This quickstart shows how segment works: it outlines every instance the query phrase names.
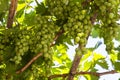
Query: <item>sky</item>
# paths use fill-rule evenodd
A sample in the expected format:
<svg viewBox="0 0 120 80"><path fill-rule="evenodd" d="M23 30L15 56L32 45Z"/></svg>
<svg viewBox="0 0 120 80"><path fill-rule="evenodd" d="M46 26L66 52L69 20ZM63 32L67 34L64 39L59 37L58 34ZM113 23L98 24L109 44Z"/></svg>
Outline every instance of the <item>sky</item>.
<svg viewBox="0 0 120 80"><path fill-rule="evenodd" d="M99 53L100 53L105 56L106 56L107 59L108 57L106 50L105 51L106 45L105 47L103 39L97 38L95 38L89 37L88 42L86 46L87 48L90 47L94 47L98 41L101 41L102 42L102 46L101 44L95 51L94 49L94 52ZM118 73L116 74L110 74L101 76L99 80L114 80L112 79L117 80L120 78L120 74ZM73 60L75 52L75 48L78 46L70 46L69 44L69 48L67 52L71 60ZM113 40L115 44L116 48L119 44L120 46L120 43L114 40ZM101 67L97 66L97 67L101 73L102 72L104 71ZM113 70L112 66L111 65L109 69L112 70ZM32 5L36 5L36 3L32 3ZM86 80L83 78L79 79L82 80ZM37 1L42 2L42 0L39 0ZM108 63L110 64L109 60ZM119 20L119 22L120 22L120 21Z"/></svg>

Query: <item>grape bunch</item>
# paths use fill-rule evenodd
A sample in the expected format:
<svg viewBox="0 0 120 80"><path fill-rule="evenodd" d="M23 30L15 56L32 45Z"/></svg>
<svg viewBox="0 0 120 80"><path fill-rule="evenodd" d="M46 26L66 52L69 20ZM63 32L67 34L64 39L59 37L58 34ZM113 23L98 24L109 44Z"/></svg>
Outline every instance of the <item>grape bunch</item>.
<svg viewBox="0 0 120 80"><path fill-rule="evenodd" d="M52 17L48 16L43 16L37 15L36 18L36 26L31 27L30 29L26 27L14 28L9 29L5 29L3 32L5 32L0 36L3 38L0 38L0 50L1 54L4 52L9 52L15 55L11 56L10 61L16 62L14 63L16 64L20 64L23 56L25 55L29 55L30 54L35 55L39 53L43 53L43 56L46 62L47 60L49 64L51 64L50 61L52 58L52 51L50 47L53 42L54 42L54 38L56 33L59 29L59 27L55 24L54 23L52 19ZM10 52L9 50L11 49L12 51Z"/></svg>
<svg viewBox="0 0 120 80"><path fill-rule="evenodd" d="M111 0L105 0L97 1L99 0L94 0L95 5L96 5L99 10L97 11L99 11L98 15L98 19L100 23L100 30L101 28L100 33L100 37L103 37L104 39L104 41L106 45L106 49L110 54L111 51L114 47L113 41L112 40L116 37L117 33L117 30L118 26L116 22L117 21L119 17L117 16L119 16L118 13L118 7L120 3L120 1L118 0L113 0L115 1Z"/></svg>
<svg viewBox="0 0 120 80"><path fill-rule="evenodd" d="M83 5L79 2L72 2L71 0L68 4L67 10L69 11L67 11L69 16L66 24L63 25L64 31L65 29L66 34L74 39L75 44L80 44L84 46L85 46L87 41L87 37L88 37L90 33L92 28L92 24L90 20L91 14L90 15L89 10L81 6Z"/></svg>
<svg viewBox="0 0 120 80"><path fill-rule="evenodd" d="M58 0L60 1L56 0L47 0L46 3L48 7L48 10L52 16L54 16L58 19L65 20L63 19L67 18L68 15L66 10L69 0Z"/></svg>
<svg viewBox="0 0 120 80"><path fill-rule="evenodd" d="M60 21L65 21L61 24L65 32L64 34L68 37L74 39L75 44L82 44L80 45L84 46L86 45L87 39L92 29L92 24L90 19L92 15L91 14L90 12L92 11L87 7L85 7L84 8L83 3L82 1L66 0L58 0L60 1L54 0L47 0L46 3L48 7L48 9L52 16L53 16L57 19L55 20L60 20L59 22L60 24ZM90 5L89 3L88 5Z"/></svg>
<svg viewBox="0 0 120 80"><path fill-rule="evenodd" d="M29 42L28 42L30 37L30 33L27 29L23 29L19 31L18 34L16 32L17 37L15 39L15 54L14 58L11 58L11 61L13 61L17 64L21 64L20 63L22 59L22 55L23 57L27 51L28 53L29 47Z"/></svg>
<svg viewBox="0 0 120 80"><path fill-rule="evenodd" d="M30 38L30 42L29 42L31 46L30 47L31 52L37 53L42 52L45 58L47 58L51 59L52 54L52 50L50 50L50 45L51 47L52 42L54 42L54 38L56 33L59 29L57 25L53 24L55 23L53 22L51 17L47 16L37 16L36 21L37 26L35 26L33 32L32 31L33 34Z"/></svg>

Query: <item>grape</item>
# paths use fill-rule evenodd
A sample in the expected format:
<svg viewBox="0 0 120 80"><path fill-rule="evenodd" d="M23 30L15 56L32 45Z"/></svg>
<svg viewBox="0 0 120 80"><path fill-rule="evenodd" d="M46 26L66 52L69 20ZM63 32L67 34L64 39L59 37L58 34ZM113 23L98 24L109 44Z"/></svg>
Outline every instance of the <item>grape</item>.
<svg viewBox="0 0 120 80"><path fill-rule="evenodd" d="M80 37L76 37L75 40L76 44L77 43L80 41Z"/></svg>
<svg viewBox="0 0 120 80"><path fill-rule="evenodd" d="M110 13L109 16L110 19L113 19L114 18L114 14L112 13Z"/></svg>

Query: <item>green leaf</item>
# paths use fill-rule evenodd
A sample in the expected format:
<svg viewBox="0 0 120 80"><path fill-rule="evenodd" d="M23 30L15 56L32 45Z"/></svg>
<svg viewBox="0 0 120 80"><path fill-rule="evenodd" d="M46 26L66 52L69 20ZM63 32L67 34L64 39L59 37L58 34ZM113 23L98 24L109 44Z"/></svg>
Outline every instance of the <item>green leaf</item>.
<svg viewBox="0 0 120 80"><path fill-rule="evenodd" d="M99 36L99 31L101 30L97 29L93 29L92 33L92 37L95 38Z"/></svg>
<svg viewBox="0 0 120 80"><path fill-rule="evenodd" d="M91 80L99 80L99 77L91 75Z"/></svg>
<svg viewBox="0 0 120 80"><path fill-rule="evenodd" d="M118 34L117 35L115 38L116 40L120 41L120 27L117 25L118 26L117 31Z"/></svg>
<svg viewBox="0 0 120 80"><path fill-rule="evenodd" d="M90 50L86 53L88 54L84 54L81 60L81 62L82 62L86 60L88 59L86 58L89 58L91 56L92 52Z"/></svg>
<svg viewBox="0 0 120 80"><path fill-rule="evenodd" d="M94 24L94 27L92 31L91 36L94 38L98 37L100 35L100 31L99 26L97 23L95 26Z"/></svg>
<svg viewBox="0 0 120 80"><path fill-rule="evenodd" d="M67 66L61 66L58 68L63 69L67 68L65 67Z"/></svg>
<svg viewBox="0 0 120 80"><path fill-rule="evenodd" d="M117 35L116 40L119 40L120 42L120 30L118 33L118 37Z"/></svg>
<svg viewBox="0 0 120 80"><path fill-rule="evenodd" d="M87 79L85 80L99 80L99 77L89 74L90 75L88 75L83 76Z"/></svg>
<svg viewBox="0 0 120 80"><path fill-rule="evenodd" d="M80 70L84 71L88 71L91 67L92 66L92 62L90 61L85 61L84 63L80 68Z"/></svg>
<svg viewBox="0 0 120 80"><path fill-rule="evenodd" d="M104 60L99 60L95 63L101 66L102 68L107 69L108 69L108 65L106 61Z"/></svg>
<svg viewBox="0 0 120 80"><path fill-rule="evenodd" d="M92 72L97 72L99 70L94 67L89 70Z"/></svg>
<svg viewBox="0 0 120 80"><path fill-rule="evenodd" d="M3 12L8 10L9 0L0 0L0 12Z"/></svg>
<svg viewBox="0 0 120 80"><path fill-rule="evenodd" d="M57 40L56 41L57 46L59 44L65 44L65 42L68 43L68 44L73 46L73 43L71 38L67 38L67 36L63 34L64 35L59 36Z"/></svg>
<svg viewBox="0 0 120 80"><path fill-rule="evenodd" d="M5 15L5 12L0 12L0 21L3 22L3 19Z"/></svg>
<svg viewBox="0 0 120 80"><path fill-rule="evenodd" d="M33 11L29 12L31 13L27 13L25 14L24 23L28 25L29 26L34 25L34 24L36 20L35 17L36 19L35 14L35 12Z"/></svg>
<svg viewBox="0 0 120 80"><path fill-rule="evenodd" d="M19 18L24 14L24 8L22 9L21 10L17 12L16 17Z"/></svg>
<svg viewBox="0 0 120 80"><path fill-rule="evenodd" d="M118 53L118 57L117 55L118 60L120 60L120 53Z"/></svg>
<svg viewBox="0 0 120 80"><path fill-rule="evenodd" d="M36 13L42 15L47 15L48 14L47 9L42 1L39 5L38 3L38 6L36 8Z"/></svg>
<svg viewBox="0 0 120 80"><path fill-rule="evenodd" d="M115 62L114 64L115 70L120 71L120 62Z"/></svg>

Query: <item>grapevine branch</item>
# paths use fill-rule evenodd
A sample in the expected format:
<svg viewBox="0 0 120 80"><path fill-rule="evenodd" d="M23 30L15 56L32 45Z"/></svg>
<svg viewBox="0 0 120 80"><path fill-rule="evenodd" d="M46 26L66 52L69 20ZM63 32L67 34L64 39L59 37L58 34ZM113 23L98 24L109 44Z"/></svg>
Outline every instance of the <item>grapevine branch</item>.
<svg viewBox="0 0 120 80"><path fill-rule="evenodd" d="M76 72L80 62L82 56L81 56L77 54L75 54L75 55L72 66L69 73L68 78L68 80L73 80L74 76L74 75Z"/></svg>
<svg viewBox="0 0 120 80"><path fill-rule="evenodd" d="M42 56L42 53L39 53L29 61L24 67L16 72L17 74L21 73L27 69L31 64L41 56Z"/></svg>
<svg viewBox="0 0 120 80"><path fill-rule="evenodd" d="M112 74L118 73L114 70L110 71L98 73L94 72L77 72L73 74L76 75L83 75L87 74L92 75L99 77L103 75ZM54 78L60 77L64 77L63 78L68 76L69 74L70 73L66 73L64 74L58 74L52 75L48 77L48 80L50 80Z"/></svg>
<svg viewBox="0 0 120 80"><path fill-rule="evenodd" d="M64 33L64 30L62 28L55 37L54 40L55 41ZM50 47L54 46L55 43L54 42L52 43L51 43Z"/></svg>
<svg viewBox="0 0 120 80"><path fill-rule="evenodd" d="M17 4L18 0L11 0L11 4L10 5L8 17L7 24L7 28L11 28L13 23L14 18L17 6Z"/></svg>
<svg viewBox="0 0 120 80"><path fill-rule="evenodd" d="M26 70L29 66L41 56L42 56L43 53L39 53L31 59L24 67L17 71L16 72L17 74L21 73ZM61 29L55 37L54 40L55 42L57 40L59 36L60 36L65 32L62 30ZM54 44L53 43L49 46L52 47Z"/></svg>

